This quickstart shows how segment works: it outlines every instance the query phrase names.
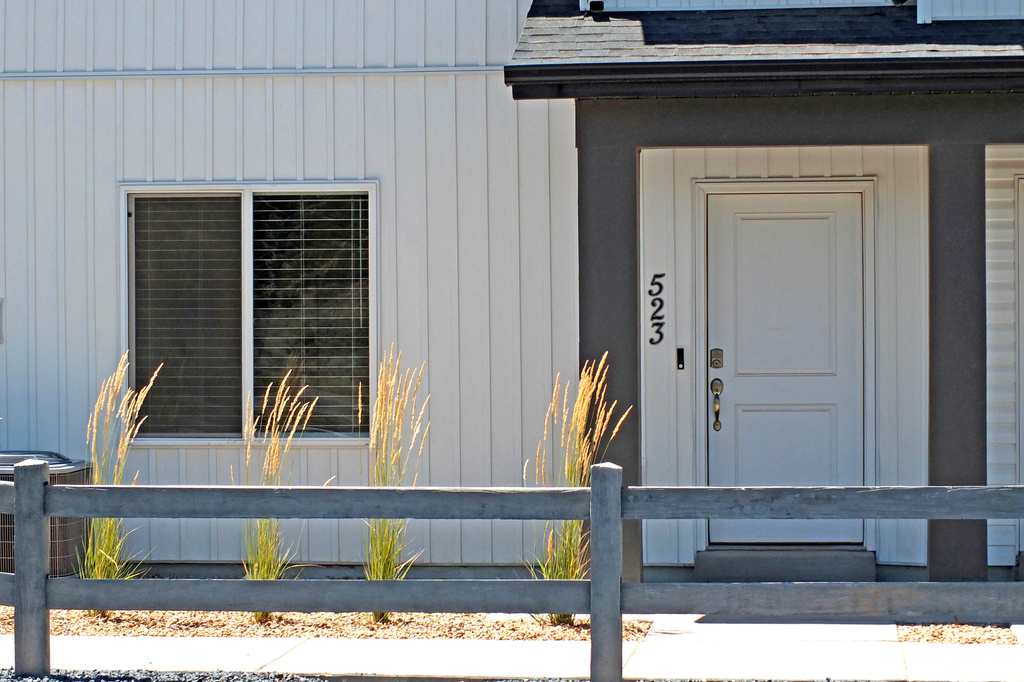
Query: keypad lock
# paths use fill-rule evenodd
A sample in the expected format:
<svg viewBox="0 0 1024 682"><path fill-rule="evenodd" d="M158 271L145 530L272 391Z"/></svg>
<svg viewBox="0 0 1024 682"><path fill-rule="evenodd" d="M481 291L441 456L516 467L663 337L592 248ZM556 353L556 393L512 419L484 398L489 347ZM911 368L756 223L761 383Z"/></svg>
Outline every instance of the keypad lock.
<svg viewBox="0 0 1024 682"><path fill-rule="evenodd" d="M713 369L721 369L724 365L724 353L722 349L710 349L710 367Z"/></svg>

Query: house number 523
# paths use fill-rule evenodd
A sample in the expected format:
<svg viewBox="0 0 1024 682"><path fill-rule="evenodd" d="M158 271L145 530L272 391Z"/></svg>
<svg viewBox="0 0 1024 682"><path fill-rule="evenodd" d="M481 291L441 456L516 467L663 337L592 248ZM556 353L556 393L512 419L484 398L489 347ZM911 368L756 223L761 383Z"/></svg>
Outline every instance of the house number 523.
<svg viewBox="0 0 1024 682"><path fill-rule="evenodd" d="M664 338L665 315L664 310L665 301L662 297L664 286L661 280L665 277L665 273L655 273L652 278L647 293L650 298L650 306L652 310L650 317L651 328L653 336L648 340L651 345L656 345L661 343Z"/></svg>

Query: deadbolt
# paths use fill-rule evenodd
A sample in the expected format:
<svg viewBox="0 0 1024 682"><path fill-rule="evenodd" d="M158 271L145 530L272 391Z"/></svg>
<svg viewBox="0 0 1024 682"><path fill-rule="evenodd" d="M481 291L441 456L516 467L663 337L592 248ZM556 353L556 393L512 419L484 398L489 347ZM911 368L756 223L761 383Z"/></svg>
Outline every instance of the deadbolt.
<svg viewBox="0 0 1024 682"><path fill-rule="evenodd" d="M722 349L716 349L710 349L710 367L714 369L721 369L724 365L724 353Z"/></svg>

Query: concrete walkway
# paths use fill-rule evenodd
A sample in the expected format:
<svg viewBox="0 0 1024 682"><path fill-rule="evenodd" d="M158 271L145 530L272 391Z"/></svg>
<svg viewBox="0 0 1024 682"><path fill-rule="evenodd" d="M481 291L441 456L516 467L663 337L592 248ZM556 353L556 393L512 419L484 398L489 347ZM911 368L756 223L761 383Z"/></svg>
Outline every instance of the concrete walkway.
<svg viewBox="0 0 1024 682"><path fill-rule="evenodd" d="M1024 681L1024 646L990 645L905 644L897 642L895 625L793 624L737 624L700 622L697 616L658 616L645 641L624 645L626 679L778 680ZM533 678L587 678L590 644L583 642L525 642L460 640L392 640L93 637L52 637L52 663L53 669L288 672L348 679L372 676L396 679L423 678L486 679ZM13 637L0 636L0 667L13 667ZM1024 642L1024 626L1014 626L1018 637Z"/></svg>

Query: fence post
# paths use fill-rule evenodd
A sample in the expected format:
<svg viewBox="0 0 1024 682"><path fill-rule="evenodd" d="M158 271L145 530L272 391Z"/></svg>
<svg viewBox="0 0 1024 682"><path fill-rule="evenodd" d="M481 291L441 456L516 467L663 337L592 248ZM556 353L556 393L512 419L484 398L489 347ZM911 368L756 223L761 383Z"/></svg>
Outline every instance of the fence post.
<svg viewBox="0 0 1024 682"><path fill-rule="evenodd" d="M15 653L15 674L41 677L50 674L49 612L47 601L47 580L50 558L49 524L45 514L45 486L48 480L48 463L39 461L25 461L14 465L15 493L15 531L14 546L15 568L14 625Z"/></svg>
<svg viewBox="0 0 1024 682"><path fill-rule="evenodd" d="M591 467L590 550L591 682L622 682L622 622L621 599L622 553L623 546L621 505L622 469L614 464L604 463Z"/></svg>

